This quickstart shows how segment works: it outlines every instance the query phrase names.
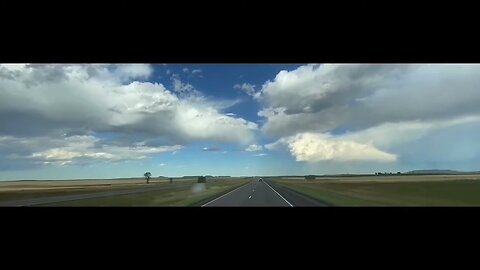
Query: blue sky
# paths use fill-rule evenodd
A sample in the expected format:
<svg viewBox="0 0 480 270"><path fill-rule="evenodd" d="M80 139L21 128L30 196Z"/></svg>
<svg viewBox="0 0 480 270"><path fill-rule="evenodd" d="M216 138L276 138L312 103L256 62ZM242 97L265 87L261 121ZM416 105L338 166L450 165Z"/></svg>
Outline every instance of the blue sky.
<svg viewBox="0 0 480 270"><path fill-rule="evenodd" d="M324 64L195 64L51 65L0 64L0 180L23 179L61 179L139 177L147 170L156 176L211 175L290 175L348 173L370 173L378 171L405 171L417 169L441 169L480 170L480 144L477 138L480 133L480 65L440 65L414 64L410 65Z"/></svg>

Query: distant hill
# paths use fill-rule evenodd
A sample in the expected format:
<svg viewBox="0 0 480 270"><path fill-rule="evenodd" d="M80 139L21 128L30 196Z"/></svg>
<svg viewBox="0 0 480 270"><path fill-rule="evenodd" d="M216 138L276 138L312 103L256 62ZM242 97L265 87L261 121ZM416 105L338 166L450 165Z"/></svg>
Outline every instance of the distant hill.
<svg viewBox="0 0 480 270"><path fill-rule="evenodd" d="M412 171L406 172L406 174L476 174L480 173L479 171L466 172L462 171L448 170L414 170Z"/></svg>

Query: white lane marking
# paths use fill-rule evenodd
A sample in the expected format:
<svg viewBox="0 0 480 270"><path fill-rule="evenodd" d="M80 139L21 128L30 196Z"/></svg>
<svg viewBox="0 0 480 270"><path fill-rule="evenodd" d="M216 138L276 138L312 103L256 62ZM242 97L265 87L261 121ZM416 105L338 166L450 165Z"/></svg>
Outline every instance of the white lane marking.
<svg viewBox="0 0 480 270"><path fill-rule="evenodd" d="M223 195L217 198L213 199L213 200L206 203L201 206L202 207L203 207L223 197L243 187L247 186L249 185L244 184L246 185L243 185Z"/></svg>
<svg viewBox="0 0 480 270"><path fill-rule="evenodd" d="M252 196L250 194L249 198L250 200Z"/></svg>
<svg viewBox="0 0 480 270"><path fill-rule="evenodd" d="M274 189L266 182L264 183L268 185L266 186L268 186L278 195L286 202L291 206L289 207L293 207L293 205L289 202L282 196Z"/></svg>

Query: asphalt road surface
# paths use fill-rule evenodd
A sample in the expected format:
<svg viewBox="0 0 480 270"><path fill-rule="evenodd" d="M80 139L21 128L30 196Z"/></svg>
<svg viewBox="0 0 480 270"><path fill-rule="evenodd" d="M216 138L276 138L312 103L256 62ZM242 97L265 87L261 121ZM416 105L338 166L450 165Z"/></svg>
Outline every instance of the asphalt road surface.
<svg viewBox="0 0 480 270"><path fill-rule="evenodd" d="M206 203L201 207L220 206L263 206L282 207L305 206L328 206L326 204L306 196L287 188L274 183L274 181L266 180L260 181L257 179L251 182Z"/></svg>
<svg viewBox="0 0 480 270"><path fill-rule="evenodd" d="M129 190L111 191L99 192L80 194L58 196L46 197L41 198L25 199L12 201L0 202L0 206L29 206L40 205L59 202L78 200L105 197L121 195L149 192L161 190L166 190L182 187L193 184L189 183L187 184L183 183L181 184L176 184L156 186L151 186L143 188L137 188Z"/></svg>

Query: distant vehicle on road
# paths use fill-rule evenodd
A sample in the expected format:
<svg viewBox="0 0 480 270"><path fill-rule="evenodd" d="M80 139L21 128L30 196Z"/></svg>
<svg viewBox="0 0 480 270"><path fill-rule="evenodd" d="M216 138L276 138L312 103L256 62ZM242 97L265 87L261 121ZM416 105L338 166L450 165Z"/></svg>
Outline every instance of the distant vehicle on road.
<svg viewBox="0 0 480 270"><path fill-rule="evenodd" d="M264 180L261 178L258 180L261 182Z"/></svg>

